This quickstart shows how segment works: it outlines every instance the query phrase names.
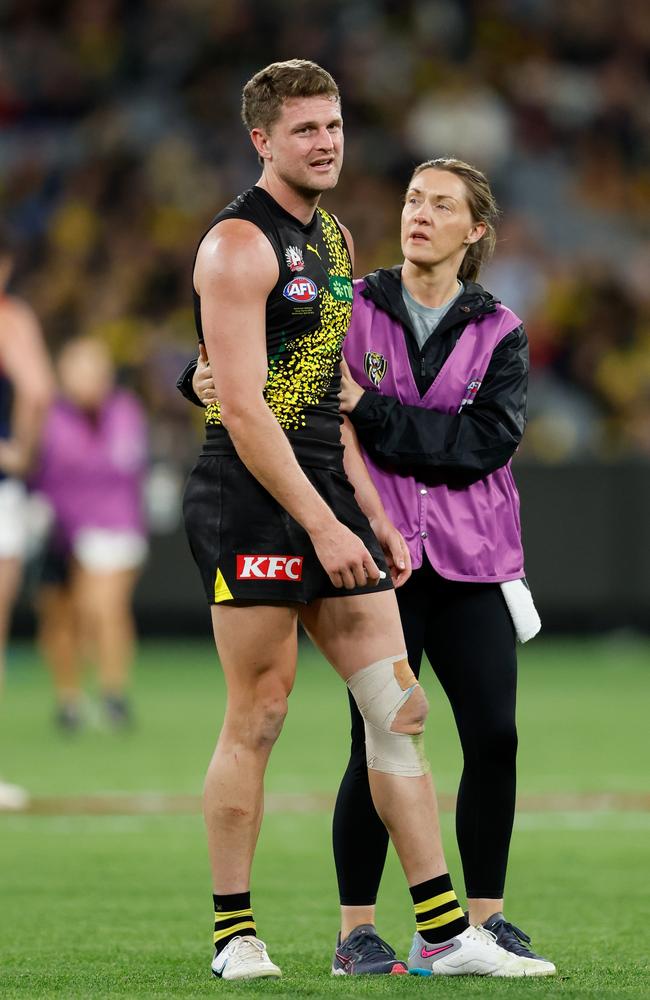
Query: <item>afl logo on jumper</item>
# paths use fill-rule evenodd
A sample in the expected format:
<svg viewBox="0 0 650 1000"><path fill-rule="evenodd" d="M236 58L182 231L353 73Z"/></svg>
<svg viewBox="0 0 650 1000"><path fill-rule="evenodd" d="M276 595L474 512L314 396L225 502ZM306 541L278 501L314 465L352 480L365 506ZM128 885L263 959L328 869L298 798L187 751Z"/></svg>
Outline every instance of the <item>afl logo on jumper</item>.
<svg viewBox="0 0 650 1000"><path fill-rule="evenodd" d="M364 355L364 369L369 380L378 388L387 370L387 359L382 355L375 352L366 352Z"/></svg>
<svg viewBox="0 0 650 1000"><path fill-rule="evenodd" d="M314 281L310 277L303 276L291 279L286 285L283 291L284 297L294 302L304 303L313 301L318 296L318 289Z"/></svg>
<svg viewBox="0 0 650 1000"><path fill-rule="evenodd" d="M272 580L297 582L302 580L302 571L303 557L299 556L265 555L236 555L236 580Z"/></svg>

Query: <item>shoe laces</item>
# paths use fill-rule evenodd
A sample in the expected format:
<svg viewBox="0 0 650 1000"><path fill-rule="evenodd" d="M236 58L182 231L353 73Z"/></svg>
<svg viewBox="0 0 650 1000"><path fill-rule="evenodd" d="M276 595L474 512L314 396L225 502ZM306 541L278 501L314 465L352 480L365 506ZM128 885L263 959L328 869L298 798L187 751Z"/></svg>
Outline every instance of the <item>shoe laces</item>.
<svg viewBox="0 0 650 1000"><path fill-rule="evenodd" d="M381 954L394 959L395 953L392 948L375 933L370 931L356 932L354 930L342 944L347 949L354 950L359 957L366 958Z"/></svg>
<svg viewBox="0 0 650 1000"><path fill-rule="evenodd" d="M515 925L505 920L498 921L498 926L509 935L514 937L519 940L522 944L529 945L531 942L531 938L524 932Z"/></svg>
<svg viewBox="0 0 650 1000"><path fill-rule="evenodd" d="M244 936L237 936L230 941L230 953L231 957L238 956L240 952L245 951L251 947L257 950L261 955L264 951L266 947L264 943L259 938L249 935Z"/></svg>
<svg viewBox="0 0 650 1000"><path fill-rule="evenodd" d="M500 947L498 944L496 934L486 928L482 924L470 925L470 930L474 932L475 937L483 939L488 946L496 947Z"/></svg>

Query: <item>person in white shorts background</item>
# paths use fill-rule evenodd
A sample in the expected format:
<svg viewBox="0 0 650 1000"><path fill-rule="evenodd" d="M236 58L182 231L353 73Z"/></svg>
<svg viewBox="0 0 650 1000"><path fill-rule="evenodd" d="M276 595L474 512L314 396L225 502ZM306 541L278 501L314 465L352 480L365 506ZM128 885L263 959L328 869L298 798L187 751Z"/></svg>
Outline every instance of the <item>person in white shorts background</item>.
<svg viewBox="0 0 650 1000"><path fill-rule="evenodd" d="M7 289L13 266L14 250L11 234L0 227L0 691L4 680L5 656L12 610L20 585L23 561L27 542L26 495L23 480L31 465L45 413L51 397L52 381L50 367L37 318L27 303L9 294ZM25 790L0 780L0 808L21 808L27 797Z"/></svg>
<svg viewBox="0 0 650 1000"><path fill-rule="evenodd" d="M127 695L135 636L132 602L134 588L148 551L143 505L143 479L147 464L147 427L143 407L132 392L116 387L114 365L104 342L88 336L77 337L65 343L56 361L60 392L47 418L34 485L49 506L52 522L49 541L41 572L41 586L37 604L40 648L51 670L57 699L57 721L64 730L74 730L82 724L82 671L87 658L96 664L102 705L108 721L118 727L129 723L131 718Z"/></svg>

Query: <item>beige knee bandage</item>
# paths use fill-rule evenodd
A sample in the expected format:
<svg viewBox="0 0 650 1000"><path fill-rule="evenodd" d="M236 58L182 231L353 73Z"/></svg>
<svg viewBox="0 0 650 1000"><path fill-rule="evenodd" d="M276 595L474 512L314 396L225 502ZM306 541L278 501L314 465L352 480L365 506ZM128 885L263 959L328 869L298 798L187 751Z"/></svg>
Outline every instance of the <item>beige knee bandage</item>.
<svg viewBox="0 0 650 1000"><path fill-rule="evenodd" d="M392 731L391 727L400 709L410 697L418 682L410 667L405 653L375 662L353 675L347 683L350 690L364 719L365 727L367 764L370 769L406 776L416 776L428 773L429 766L424 753L423 734L411 735Z"/></svg>

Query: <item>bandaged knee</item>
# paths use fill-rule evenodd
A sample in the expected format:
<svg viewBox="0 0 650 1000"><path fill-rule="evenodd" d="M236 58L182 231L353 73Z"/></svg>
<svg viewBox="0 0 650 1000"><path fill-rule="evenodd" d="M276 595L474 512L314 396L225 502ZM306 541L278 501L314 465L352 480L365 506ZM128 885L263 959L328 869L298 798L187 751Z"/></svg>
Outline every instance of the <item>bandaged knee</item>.
<svg viewBox="0 0 650 1000"><path fill-rule="evenodd" d="M393 731L392 727L398 713L418 686L418 682L410 667L405 653L375 662L354 674L346 683L364 719L367 763L370 769L405 776L418 776L428 773L429 767L424 751L424 733L413 735Z"/></svg>

